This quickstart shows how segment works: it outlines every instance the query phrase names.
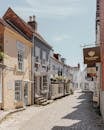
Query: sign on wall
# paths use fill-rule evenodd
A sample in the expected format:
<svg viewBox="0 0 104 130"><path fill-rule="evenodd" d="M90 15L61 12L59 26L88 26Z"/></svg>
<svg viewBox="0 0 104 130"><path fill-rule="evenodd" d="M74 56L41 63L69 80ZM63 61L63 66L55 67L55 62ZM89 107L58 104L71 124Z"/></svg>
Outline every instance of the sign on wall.
<svg viewBox="0 0 104 130"><path fill-rule="evenodd" d="M100 57L100 47L98 46L99 47L85 48L83 49L84 63L85 64L90 64L100 62L101 58Z"/></svg>
<svg viewBox="0 0 104 130"><path fill-rule="evenodd" d="M92 78L92 76L96 76L96 67L88 67L87 70L87 75L91 76Z"/></svg>

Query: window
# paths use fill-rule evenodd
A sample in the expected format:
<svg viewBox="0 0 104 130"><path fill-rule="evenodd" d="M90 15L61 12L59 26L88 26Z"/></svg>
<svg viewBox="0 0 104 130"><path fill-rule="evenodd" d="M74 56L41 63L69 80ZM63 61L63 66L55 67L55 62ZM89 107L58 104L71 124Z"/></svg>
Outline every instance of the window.
<svg viewBox="0 0 104 130"><path fill-rule="evenodd" d="M24 67L23 69L24 61L24 52L22 50L18 50L18 69L22 71L23 71Z"/></svg>
<svg viewBox="0 0 104 130"><path fill-rule="evenodd" d="M35 56L39 58L40 60L40 48L36 46L35 49Z"/></svg>
<svg viewBox="0 0 104 130"><path fill-rule="evenodd" d="M55 65L53 65L53 70L55 70Z"/></svg>
<svg viewBox="0 0 104 130"><path fill-rule="evenodd" d="M42 51L42 59L46 60L46 51Z"/></svg>
<svg viewBox="0 0 104 130"><path fill-rule="evenodd" d="M19 41L17 41L17 49L18 53L17 51L18 55L18 69L22 71L23 71L23 66L24 68L23 64L24 66L23 62L24 64L24 55L25 49L25 45Z"/></svg>
<svg viewBox="0 0 104 130"><path fill-rule="evenodd" d="M43 76L43 89L46 90L47 88L47 76Z"/></svg>
<svg viewBox="0 0 104 130"><path fill-rule="evenodd" d="M20 80L16 80L15 83L15 100L17 101L21 101L22 99L22 81Z"/></svg>

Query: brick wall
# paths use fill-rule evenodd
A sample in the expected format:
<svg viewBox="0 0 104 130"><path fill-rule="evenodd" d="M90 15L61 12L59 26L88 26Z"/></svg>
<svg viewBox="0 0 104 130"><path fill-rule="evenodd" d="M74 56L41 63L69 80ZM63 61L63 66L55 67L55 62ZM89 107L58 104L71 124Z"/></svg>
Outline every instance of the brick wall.
<svg viewBox="0 0 104 130"><path fill-rule="evenodd" d="M104 91L104 0L97 0L97 4L99 4L99 6L97 6L99 10L99 17L100 23L99 21L100 27L100 33L99 31L100 35L100 40L101 54L101 61L102 69L101 73L102 77L101 76L102 80L101 78L102 83L100 84L102 84L101 87L102 91Z"/></svg>

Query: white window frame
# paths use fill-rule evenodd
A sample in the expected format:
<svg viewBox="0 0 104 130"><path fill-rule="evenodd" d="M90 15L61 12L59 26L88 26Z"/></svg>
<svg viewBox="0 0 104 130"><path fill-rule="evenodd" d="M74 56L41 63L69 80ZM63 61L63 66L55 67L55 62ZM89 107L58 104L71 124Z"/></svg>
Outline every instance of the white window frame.
<svg viewBox="0 0 104 130"><path fill-rule="evenodd" d="M15 80L15 101L20 102L18 101L22 101L22 80Z"/></svg>
<svg viewBox="0 0 104 130"><path fill-rule="evenodd" d="M18 70L20 71L24 71L24 51L20 50L18 50Z"/></svg>
<svg viewBox="0 0 104 130"><path fill-rule="evenodd" d="M18 40L16 44L17 46L17 50L18 64L18 70L20 71L24 71L24 57L25 49L25 45L19 41ZM19 57L19 55L22 55L22 57ZM21 58L22 58L22 59L21 60ZM21 67L20 68L20 66L21 66Z"/></svg>

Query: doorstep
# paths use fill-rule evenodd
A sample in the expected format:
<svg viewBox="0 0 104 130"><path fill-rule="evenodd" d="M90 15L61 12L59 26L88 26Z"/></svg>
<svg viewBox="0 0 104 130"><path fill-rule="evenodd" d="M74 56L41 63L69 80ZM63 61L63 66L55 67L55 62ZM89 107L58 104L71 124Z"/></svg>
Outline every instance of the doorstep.
<svg viewBox="0 0 104 130"><path fill-rule="evenodd" d="M23 108L22 108L11 110L6 111L2 110L0 110L0 123L8 117L6 116L8 116L14 113L25 110L27 108L25 107Z"/></svg>

